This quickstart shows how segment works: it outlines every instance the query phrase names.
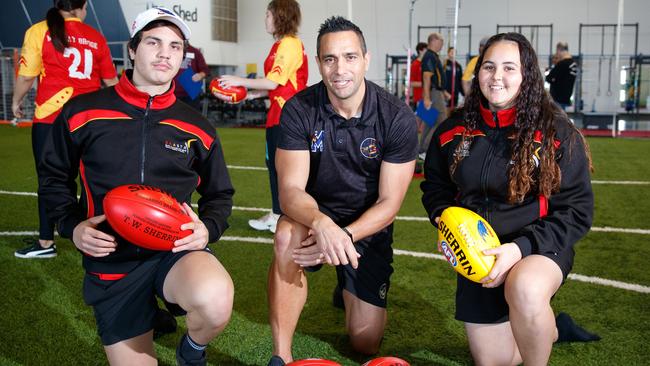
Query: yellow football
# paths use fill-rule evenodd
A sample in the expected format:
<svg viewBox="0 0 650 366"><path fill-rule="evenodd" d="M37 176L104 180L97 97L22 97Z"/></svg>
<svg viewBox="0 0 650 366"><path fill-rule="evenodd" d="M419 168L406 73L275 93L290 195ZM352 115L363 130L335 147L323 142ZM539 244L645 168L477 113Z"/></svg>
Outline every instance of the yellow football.
<svg viewBox="0 0 650 366"><path fill-rule="evenodd" d="M486 256L482 254L482 250L498 247L500 242L496 234L487 221L473 211L464 208L451 206L442 212L438 226L438 243L447 260L457 272L474 282L478 282L488 274L495 262L495 256Z"/></svg>

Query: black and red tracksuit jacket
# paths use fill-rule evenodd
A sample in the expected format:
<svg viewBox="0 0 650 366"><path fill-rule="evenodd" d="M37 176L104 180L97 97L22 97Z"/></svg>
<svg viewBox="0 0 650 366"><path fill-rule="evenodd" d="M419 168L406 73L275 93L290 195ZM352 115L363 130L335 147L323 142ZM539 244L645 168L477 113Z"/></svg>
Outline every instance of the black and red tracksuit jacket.
<svg viewBox="0 0 650 366"><path fill-rule="evenodd" d="M462 152L467 155L459 164L453 176L450 176L450 167L465 128L462 123L462 113L458 113L445 121L436 129L427 153L424 167L425 179L421 184L423 194L422 201L432 223L436 225L434 220L447 206L459 206L472 210L485 218L492 226L502 242L514 242L520 249L523 255L572 251L574 244L590 230L593 216L593 195L590 178L590 169L582 138L566 118L558 118L555 123L556 134L553 138L556 150L556 159L561 171L560 191L547 197L530 192L521 203L511 204L507 202L508 173L511 162L511 139L516 112L514 108L494 113L485 108L481 108L482 120L475 131L470 131L474 141ZM543 148L541 142L543 136L538 132L535 137L538 154ZM535 159L532 163L538 165L539 160Z"/></svg>
<svg viewBox="0 0 650 366"><path fill-rule="evenodd" d="M206 119L192 108L176 99L173 86L163 94L152 97L134 87L130 80L131 71L124 74L117 85L95 92L78 96L67 103L53 125L52 132L45 145L43 161L39 168L39 194L45 201L49 216L55 221L61 237L71 238L75 227L85 219L103 214L102 201L107 192L117 186L127 184L142 184L162 188L180 202L190 203L192 193L196 190L201 196L198 202L198 215L208 229L210 243L218 240L228 226L227 219L231 214L234 190L228 173L220 141L215 130ZM104 222L97 228L116 236L118 243L116 251L100 259L84 254L83 263L87 271L98 273L126 273L143 260L158 252L138 247L122 239ZM80 199L77 199L77 176L81 185Z"/></svg>

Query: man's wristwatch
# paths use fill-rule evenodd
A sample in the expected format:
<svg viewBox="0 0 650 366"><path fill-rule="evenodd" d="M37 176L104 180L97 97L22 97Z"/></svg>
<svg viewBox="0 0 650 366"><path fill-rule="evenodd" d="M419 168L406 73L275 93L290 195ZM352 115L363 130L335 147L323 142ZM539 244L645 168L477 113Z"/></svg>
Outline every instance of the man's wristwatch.
<svg viewBox="0 0 650 366"><path fill-rule="evenodd" d="M348 235L351 240L352 243L354 243L354 241L352 233L350 233L350 231L346 228L348 227L341 227L342 230Z"/></svg>

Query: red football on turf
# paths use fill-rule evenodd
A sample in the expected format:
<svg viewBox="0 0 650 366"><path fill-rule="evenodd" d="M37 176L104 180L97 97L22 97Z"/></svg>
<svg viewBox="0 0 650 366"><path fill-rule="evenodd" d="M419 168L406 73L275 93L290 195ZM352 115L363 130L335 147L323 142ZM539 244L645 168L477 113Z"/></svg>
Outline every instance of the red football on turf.
<svg viewBox="0 0 650 366"><path fill-rule="evenodd" d="M341 366L339 363L332 361L324 359L313 358L309 358L309 359L298 360L287 364L286 366Z"/></svg>
<svg viewBox="0 0 650 366"><path fill-rule="evenodd" d="M410 364L406 361L396 357L380 357L369 361L362 365L365 366L410 366Z"/></svg>
<svg viewBox="0 0 650 366"><path fill-rule="evenodd" d="M169 194L159 188L143 185L131 184L116 187L108 192L103 201L103 207L106 218L111 227L121 236L136 245L149 249L167 251L172 249L175 241L192 233L192 230L181 230L180 225L193 221L183 210L181 205Z"/></svg>
<svg viewBox="0 0 650 366"><path fill-rule="evenodd" d="M233 86L226 88L223 87L220 82L220 79L216 78L210 82L209 87L210 92L214 95L218 94L227 98L230 103L238 103L245 99L247 95L247 89L242 86Z"/></svg>

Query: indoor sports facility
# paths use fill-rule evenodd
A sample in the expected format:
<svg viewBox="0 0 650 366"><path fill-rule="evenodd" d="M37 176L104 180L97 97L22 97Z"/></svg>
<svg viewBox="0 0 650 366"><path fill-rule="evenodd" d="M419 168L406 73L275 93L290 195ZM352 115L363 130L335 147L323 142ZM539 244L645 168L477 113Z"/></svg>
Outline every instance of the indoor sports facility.
<svg viewBox="0 0 650 366"><path fill-rule="evenodd" d="M416 55L415 46L435 31L445 39L439 56L444 60L451 46L462 69L478 52L481 39L503 32L522 33L535 49L542 74L551 72L558 42L565 42L575 63L575 80L565 112L588 141L594 168L591 178L595 203L593 224L588 234L575 246L575 261L571 274L552 300L553 311L569 313L578 324L603 338L595 342L554 344L549 365L649 365L646 330L650 324L650 271L646 270L650 249L650 163L650 95L650 3L646 0L489 0L298 0L303 17L298 31L309 63L308 86L322 81L316 61L316 39L321 22L336 14L353 21L363 31L371 59L366 77L406 103L412 101L411 64ZM171 9L191 27L190 43L201 51L210 70L196 98L200 111L217 131L235 192L230 226L219 241L209 245L233 279L235 290L232 318L222 334L207 345L208 363L216 365L266 365L272 354L272 337L268 320L267 275L273 252L273 232L252 229L247 222L272 211L265 158L265 123L269 98L250 99L228 104L211 94L210 81L225 74L254 79L264 77L264 57L275 40L265 30L266 0L88 0L85 22L105 36L118 75L131 67L127 49L131 25L137 14L156 5ZM108 365L95 325L93 311L81 297L84 272L81 266L82 255L69 240L56 236L57 258L27 260L14 257L15 252L39 236L36 174L31 141L37 83L32 86L23 101L23 116L17 119L12 111L12 98L26 29L43 20L53 0L6 0L0 15L0 147L0 287L5 302L0 317L0 365ZM413 365L473 365L463 323L454 319L456 275L437 248L437 233L421 203L423 174L416 171L394 225L394 258L385 332L378 356L398 356ZM360 365L372 358L355 353L347 340L344 311L331 305L336 273L330 265L309 276L309 295L293 339L294 359L324 358L346 365ZM178 318L177 333L156 338L154 346L160 365L174 365L177 340L186 330L185 318ZM196 211L199 196L196 192L192 202Z"/></svg>

